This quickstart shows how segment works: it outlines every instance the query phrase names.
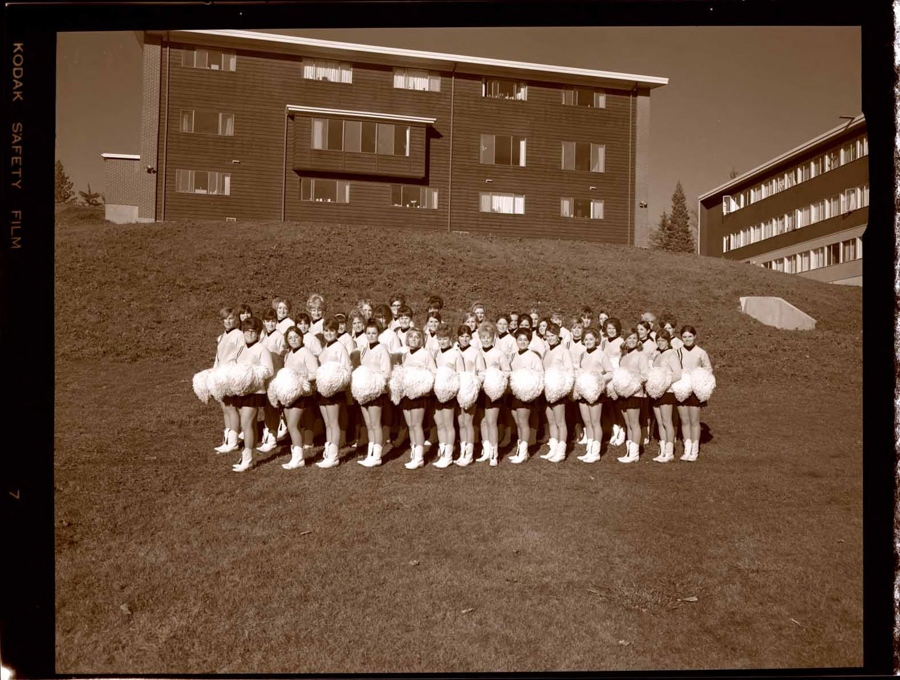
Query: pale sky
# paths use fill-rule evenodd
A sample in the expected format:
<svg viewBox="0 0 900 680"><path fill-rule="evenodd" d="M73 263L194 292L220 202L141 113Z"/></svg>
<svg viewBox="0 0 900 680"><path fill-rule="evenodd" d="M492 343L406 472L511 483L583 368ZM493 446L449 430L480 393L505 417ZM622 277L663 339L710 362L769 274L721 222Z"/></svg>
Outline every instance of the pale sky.
<svg viewBox="0 0 900 680"><path fill-rule="evenodd" d="M854 116L861 112L861 48L859 27L585 27L491 28L318 29L290 31L306 37L667 77L670 84L651 91L649 220L655 225L661 212L669 208L676 182L681 179L689 206L696 208L697 196L725 183L732 167L742 173L842 123L840 116ZM133 32L59 33L57 59L57 154L78 190L104 191L102 152L140 154L141 51Z"/></svg>

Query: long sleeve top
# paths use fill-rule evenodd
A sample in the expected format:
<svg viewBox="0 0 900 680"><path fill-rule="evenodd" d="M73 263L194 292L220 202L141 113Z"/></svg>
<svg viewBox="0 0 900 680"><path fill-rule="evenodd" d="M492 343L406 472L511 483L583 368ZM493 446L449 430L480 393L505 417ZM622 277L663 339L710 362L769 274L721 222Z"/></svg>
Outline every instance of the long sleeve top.
<svg viewBox="0 0 900 680"><path fill-rule="evenodd" d="M423 338L424 348L430 351L433 355L440 350L439 343L438 345L437 337L428 333L427 331L423 331Z"/></svg>
<svg viewBox="0 0 900 680"><path fill-rule="evenodd" d="M686 345L676 351L679 357L681 365L684 370L692 370L696 368L703 368L713 372L712 365L706 351L696 345L689 349Z"/></svg>
<svg viewBox="0 0 900 680"><path fill-rule="evenodd" d="M380 342L373 347L367 347L360 351L361 360L360 361L361 365L365 366L384 375L386 379L390 379L392 368L391 357L386 347Z"/></svg>
<svg viewBox="0 0 900 680"><path fill-rule="evenodd" d="M516 351L517 353L510 363L511 370L514 371L518 369L527 368L535 370L543 373L544 369L543 362L540 354L530 349Z"/></svg>
<svg viewBox="0 0 900 680"><path fill-rule="evenodd" d="M401 350L401 343L396 333L390 329L386 329L379 335L378 340L380 343L384 345L387 350L389 355L398 354Z"/></svg>
<svg viewBox="0 0 900 680"><path fill-rule="evenodd" d="M430 351L424 348L419 348L403 356L403 366L428 369L434 372L437 367L434 357Z"/></svg>
<svg viewBox="0 0 900 680"><path fill-rule="evenodd" d="M217 339L217 347L214 367L218 367L221 364L234 363L241 349L246 346L244 335L241 330L235 328L226 333L222 333Z"/></svg>
<svg viewBox="0 0 900 680"><path fill-rule="evenodd" d="M505 372L511 371L511 360L502 349L495 344L488 351L481 350L485 364L485 370L492 367L496 367Z"/></svg>
<svg viewBox="0 0 900 680"><path fill-rule="evenodd" d="M295 370L302 375L305 375L307 380L314 380L319 363L316 357L305 347L302 346L295 350L290 350L284 358L284 367Z"/></svg>
<svg viewBox="0 0 900 680"><path fill-rule="evenodd" d="M646 396L643 386L649 376L649 362L646 354L638 349L637 349L622 355L620 361L620 367L625 368L637 374L641 377L642 386L633 396L638 397L642 397Z"/></svg>
<svg viewBox="0 0 900 680"><path fill-rule="evenodd" d="M544 355L542 363L544 370L551 368L557 368L567 372L572 372L574 369L571 353L560 341L556 346L552 348Z"/></svg>
<svg viewBox="0 0 900 680"><path fill-rule="evenodd" d="M282 334L282 335L286 333L287 329L296 324L290 317L286 317L286 318L280 321L276 325L276 330Z"/></svg>
<svg viewBox="0 0 900 680"><path fill-rule="evenodd" d="M495 341L495 345L501 348L507 356L510 361L515 353L517 352L518 347L514 336L509 333L505 333L502 337L498 336L497 340Z"/></svg>
<svg viewBox="0 0 900 680"><path fill-rule="evenodd" d="M574 367L579 367L582 356L586 350L582 341L580 340L576 341L573 337L569 345L569 350L572 357Z"/></svg>
<svg viewBox="0 0 900 680"><path fill-rule="evenodd" d="M310 332L318 336L323 336L324 324L325 319L322 317L311 324L309 333Z"/></svg>
<svg viewBox="0 0 900 680"><path fill-rule="evenodd" d="M605 344L603 350L609 357L612 363L616 367L618 367L622 349L623 340L621 336L619 336L611 340L607 339Z"/></svg>
<svg viewBox="0 0 900 680"><path fill-rule="evenodd" d="M356 348L356 344L353 338L349 333L345 332L338 337L337 341L343 344L346 348L350 354Z"/></svg>
<svg viewBox="0 0 900 680"><path fill-rule="evenodd" d="M549 349L549 346L543 338L535 332L533 334L528 348L534 351L542 358ZM516 349L517 353L518 349Z"/></svg>
<svg viewBox="0 0 900 680"><path fill-rule="evenodd" d="M474 347L470 345L466 350L459 351L464 361L464 367L466 371L475 373L480 376L483 375L486 369L486 364L483 351L479 348Z"/></svg>
<svg viewBox="0 0 900 680"><path fill-rule="evenodd" d="M586 370L593 370L605 375L614 372L614 367L608 355L597 347L590 350L585 350L580 356L579 368Z"/></svg>
<svg viewBox="0 0 900 680"><path fill-rule="evenodd" d="M258 341L249 347L244 346L237 357L237 363L266 366L273 376L275 372L275 368L271 352L260 342ZM265 394L267 390L263 387L255 392L257 394Z"/></svg>
<svg viewBox="0 0 900 680"><path fill-rule="evenodd" d="M288 349L284 341L284 337L282 333L278 332L277 328L273 332L260 340L259 342L265 346L272 354L274 367L276 373L283 365L283 359L284 355Z"/></svg>
<svg viewBox="0 0 900 680"><path fill-rule="evenodd" d="M324 344L320 340L317 335L315 335L310 329L303 337L303 345L309 349L313 354L317 356L322 352Z"/></svg>
<svg viewBox="0 0 900 680"><path fill-rule="evenodd" d="M676 350L672 348L670 348L661 353L657 350L651 361L651 366L655 367L660 366L668 366L672 372L673 378L672 383L676 382L680 380L682 376L682 368ZM666 392L673 392L671 385Z"/></svg>
<svg viewBox="0 0 900 680"><path fill-rule="evenodd" d="M448 366L459 373L465 371L465 363L461 351L457 348L450 347L446 350L439 350L435 358L436 367Z"/></svg>
<svg viewBox="0 0 900 680"><path fill-rule="evenodd" d="M349 354L344 345L334 340L333 342L325 346L318 357L320 365L327 363L331 361L335 361L340 363L349 369L353 369Z"/></svg>
<svg viewBox="0 0 900 680"><path fill-rule="evenodd" d="M649 360L658 349L655 341L652 336L648 335L647 339L646 339L640 344L642 345L641 350L645 353Z"/></svg>
<svg viewBox="0 0 900 680"><path fill-rule="evenodd" d="M564 327L560 327L560 344L567 348L570 348L572 341L572 336L571 331Z"/></svg>

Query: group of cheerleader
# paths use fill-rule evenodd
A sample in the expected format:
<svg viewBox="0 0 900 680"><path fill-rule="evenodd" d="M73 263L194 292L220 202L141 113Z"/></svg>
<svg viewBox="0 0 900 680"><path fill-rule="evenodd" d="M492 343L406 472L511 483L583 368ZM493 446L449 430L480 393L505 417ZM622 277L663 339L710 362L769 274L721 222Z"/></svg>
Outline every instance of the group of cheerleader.
<svg viewBox="0 0 900 680"><path fill-rule="evenodd" d="M437 468L483 462L497 466L501 426L508 440L514 428L518 442L508 462L518 465L528 460L538 424L545 418L549 449L539 457L555 464L566 459L570 422L576 423L587 451L577 459L585 463L599 462L604 431L611 431L609 446L626 446L619 463L637 462L652 433L651 414L657 426L659 450L654 462L667 463L675 460L676 426L680 420L683 448L680 461L697 461L700 441L700 413L716 386L709 357L696 343L697 331L688 324L676 332L675 319L645 313L635 326L623 329L620 321L600 311L596 319L587 306L565 324L562 311L541 319L538 312L500 314L488 321L483 303L475 303L456 330L443 321L441 297L429 297L425 326L418 328L403 294L392 295L389 306L362 300L352 312L326 317L325 299L316 293L307 300L306 311L295 315L290 300L277 297L260 320L246 305L219 310L224 331L218 338L214 366L193 376L193 389L201 401L218 400L224 417L223 441L217 453L242 452L235 473L252 468L259 414L263 415L264 427L258 452L268 453L289 435L291 459L281 467L290 470L305 466L305 453L312 448L316 418L321 418L326 440L319 468L339 466L339 446L357 448L364 428L368 454L357 463L366 467L380 466L385 445L396 447L409 437L410 459L404 467L415 470L425 464L426 433L435 433L438 443ZM476 424L480 432L481 456L475 460ZM459 456L454 459L458 430Z"/></svg>

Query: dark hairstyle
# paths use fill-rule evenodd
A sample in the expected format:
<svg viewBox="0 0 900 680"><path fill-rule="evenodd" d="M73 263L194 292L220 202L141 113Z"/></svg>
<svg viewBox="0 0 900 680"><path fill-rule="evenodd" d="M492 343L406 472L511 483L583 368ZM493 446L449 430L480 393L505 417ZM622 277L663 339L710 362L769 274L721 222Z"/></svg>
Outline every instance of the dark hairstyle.
<svg viewBox="0 0 900 680"><path fill-rule="evenodd" d="M652 324L648 321L647 321L642 320L637 323L637 326L643 327L648 333L648 336L652 329Z"/></svg>
<svg viewBox="0 0 900 680"><path fill-rule="evenodd" d="M401 307L406 304L406 295L403 293L397 292L399 293L394 293L389 296L388 301L389 304L395 301L399 301L401 306Z"/></svg>
<svg viewBox="0 0 900 680"><path fill-rule="evenodd" d="M239 315L245 313L249 313L252 317L252 311L248 304L240 304L237 310L237 314Z"/></svg>
<svg viewBox="0 0 900 680"><path fill-rule="evenodd" d="M262 323L260 319L256 317L251 316L243 321L241 324L241 331L253 330L259 334L262 329Z"/></svg>
<svg viewBox="0 0 900 680"><path fill-rule="evenodd" d="M365 328L365 332L371 327L376 329L379 335L383 332L384 328L381 323L381 322L374 318L372 318L366 323Z"/></svg>
<svg viewBox="0 0 900 680"><path fill-rule="evenodd" d="M385 318L386 323L390 323L393 319L393 314L389 306L384 304L380 304L373 311L373 317L378 318Z"/></svg>
<svg viewBox="0 0 900 680"><path fill-rule="evenodd" d="M477 301L473 303L473 304L470 311L475 312L473 311L477 308L481 306L482 310L486 310L485 304L480 301Z"/></svg>
<svg viewBox="0 0 900 680"><path fill-rule="evenodd" d="M433 295L428 298L427 302L427 306L430 308L439 310L443 308L444 303L441 297L436 295Z"/></svg>
<svg viewBox="0 0 900 680"><path fill-rule="evenodd" d="M300 340L300 346L303 347L304 345L304 337L302 332L294 324L285 330L284 335L284 340L285 346L289 347L288 339L289 333L293 332L299 336Z"/></svg>
<svg viewBox="0 0 900 680"><path fill-rule="evenodd" d="M299 323L304 322L308 325L312 325L312 320L310 315L306 312L301 312L297 317L296 321L299 325Z"/></svg>
<svg viewBox="0 0 900 680"><path fill-rule="evenodd" d="M263 315L263 321L277 321L277 312L273 309L267 309Z"/></svg>
<svg viewBox="0 0 900 680"><path fill-rule="evenodd" d="M532 319L528 313L520 313L518 321L521 328L522 322L527 322L530 330L532 323Z"/></svg>
<svg viewBox="0 0 900 680"><path fill-rule="evenodd" d="M283 302L286 305L289 315L292 309L292 305L289 299L281 297L275 297L272 302L272 308L277 310L278 305Z"/></svg>
<svg viewBox="0 0 900 680"><path fill-rule="evenodd" d="M437 329L436 328L435 336L439 338L444 337L450 338L452 334L452 329L448 324L444 323L440 323Z"/></svg>
<svg viewBox="0 0 900 680"><path fill-rule="evenodd" d="M636 350L642 347L637 330L634 326L629 328L625 329L621 335L623 342L621 348L622 353L627 353L631 351ZM638 337L638 342L633 349L628 347L624 340L632 334Z"/></svg>
<svg viewBox="0 0 900 680"><path fill-rule="evenodd" d="M504 313L497 316L495 320L495 323L501 319L505 320L508 324L511 321L508 315Z"/></svg>
<svg viewBox="0 0 900 680"><path fill-rule="evenodd" d="M337 320L333 316L326 319L323 323L323 330L327 330L332 331L336 333L339 325Z"/></svg>
<svg viewBox="0 0 900 680"><path fill-rule="evenodd" d="M604 331L606 326L611 325L616 329L616 336L618 337L622 336L622 329L621 322L617 318L613 317L609 317L604 324Z"/></svg>
<svg viewBox="0 0 900 680"><path fill-rule="evenodd" d="M608 316L607 317L611 316L604 310L602 309L598 312L597 316L599 319L599 316L604 315Z"/></svg>
<svg viewBox="0 0 900 680"><path fill-rule="evenodd" d="M690 332L691 334L696 336L697 334L696 330L693 326L689 325L684 325L679 333L683 335L686 332Z"/></svg>
<svg viewBox="0 0 900 680"><path fill-rule="evenodd" d="M234 311L231 307L222 307L219 311L219 316L221 320L223 320L231 316L238 317L238 313Z"/></svg>
<svg viewBox="0 0 900 680"><path fill-rule="evenodd" d="M550 322L548 324L545 332L549 332L558 337L560 336L561 330L560 326L556 323Z"/></svg>
<svg viewBox="0 0 900 680"><path fill-rule="evenodd" d="M342 313L336 313L335 315L334 313L334 318L340 323L346 323L347 319L346 315Z"/></svg>
<svg viewBox="0 0 900 680"><path fill-rule="evenodd" d="M673 330L677 328L676 323L675 317L669 314L664 314L658 322L659 326L663 328L667 325L672 325Z"/></svg>
<svg viewBox="0 0 900 680"><path fill-rule="evenodd" d="M672 337L670 333L664 329L661 329L656 332L656 340L659 340L661 338L665 339L671 348L671 343Z"/></svg>
<svg viewBox="0 0 900 680"><path fill-rule="evenodd" d="M463 324L458 327L456 332L458 337L463 335L467 335L472 338L473 332L467 325Z"/></svg>
<svg viewBox="0 0 900 680"><path fill-rule="evenodd" d="M588 317L593 318L593 311L590 307L586 306L583 306L580 311L579 314L583 317L587 316Z"/></svg>
<svg viewBox="0 0 900 680"><path fill-rule="evenodd" d="M515 335L516 341L521 335L525 335L530 342L533 336L533 332L529 329L521 328L516 330Z"/></svg>
<svg viewBox="0 0 900 680"><path fill-rule="evenodd" d="M583 333L583 337L591 334L598 342L602 340L602 334L600 330L595 327L591 326L584 329Z"/></svg>
<svg viewBox="0 0 900 680"><path fill-rule="evenodd" d="M398 309L397 317L406 316L413 317L413 310L409 306L404 304Z"/></svg>
<svg viewBox="0 0 900 680"><path fill-rule="evenodd" d="M441 323L442 319L440 312L437 312L433 311L428 313L428 320L432 319L430 318L436 318Z"/></svg>

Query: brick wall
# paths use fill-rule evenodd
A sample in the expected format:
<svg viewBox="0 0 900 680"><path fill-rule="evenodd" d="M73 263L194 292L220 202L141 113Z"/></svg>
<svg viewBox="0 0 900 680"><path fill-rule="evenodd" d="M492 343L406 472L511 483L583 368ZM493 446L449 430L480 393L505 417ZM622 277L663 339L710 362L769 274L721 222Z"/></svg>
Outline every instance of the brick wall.
<svg viewBox="0 0 900 680"><path fill-rule="evenodd" d="M142 188L141 184L144 172L141 160L121 159L104 159L105 183L105 199L107 204L138 206Z"/></svg>

